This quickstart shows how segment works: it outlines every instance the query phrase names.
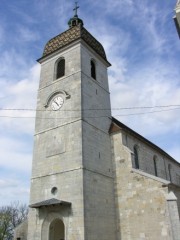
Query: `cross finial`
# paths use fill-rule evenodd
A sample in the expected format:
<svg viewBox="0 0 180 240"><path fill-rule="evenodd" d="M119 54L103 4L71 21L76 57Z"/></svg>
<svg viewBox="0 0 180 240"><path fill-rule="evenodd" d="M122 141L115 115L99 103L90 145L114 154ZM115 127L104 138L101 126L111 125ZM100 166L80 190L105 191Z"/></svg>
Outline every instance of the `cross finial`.
<svg viewBox="0 0 180 240"><path fill-rule="evenodd" d="M77 4L79 3L77 2L75 2L75 8L72 10L75 11L75 15L73 16L77 17L78 15L77 16L77 11L79 7Z"/></svg>

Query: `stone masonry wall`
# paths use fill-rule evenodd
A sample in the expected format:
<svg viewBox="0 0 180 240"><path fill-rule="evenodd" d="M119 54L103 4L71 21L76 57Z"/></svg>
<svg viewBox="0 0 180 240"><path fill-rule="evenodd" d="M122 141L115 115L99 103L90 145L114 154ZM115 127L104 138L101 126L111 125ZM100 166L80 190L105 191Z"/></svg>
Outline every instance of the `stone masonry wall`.
<svg viewBox="0 0 180 240"><path fill-rule="evenodd" d="M169 219L169 215L166 197L168 193L168 187L163 187L163 185L168 183L167 181L153 176L149 174L143 172L139 170L132 169L132 165L131 150L122 144L122 137L121 133L112 135L112 148L114 163L115 184L116 200L116 204L118 224L118 230L119 240L139 240L143 239L152 240L168 240L172 239L172 234Z"/></svg>
<svg viewBox="0 0 180 240"><path fill-rule="evenodd" d="M81 66L82 74L81 82L82 86L82 120L83 118L82 127L82 148L84 173L83 177L84 193L84 208L85 230L85 240L116 240L116 225L114 193L114 185L112 169L111 148L110 136L108 131L111 123L110 116L111 118L110 101L107 74L107 63L104 63L103 60L98 57L96 53L92 51L84 45L82 45L81 50L82 68ZM96 71L96 79L91 78L91 63L92 58L95 63Z"/></svg>
<svg viewBox="0 0 180 240"><path fill-rule="evenodd" d="M32 204L53 198L72 203L70 207L63 208L61 205L57 210L52 206L45 208L43 207L38 210L34 209L30 209L28 221L28 240L48 240L48 233L51 222L55 219L61 219L65 226L65 240L72 240L77 239L84 240L84 217L83 180L82 157L82 133L81 110L81 71L80 43L70 48L65 49L42 63L40 86L38 94L35 134L33 162L32 167L32 173L30 199L30 204ZM65 74L62 78L56 79L54 77L56 61L63 57L65 60ZM65 102L59 111L52 111L51 106L51 97L59 93ZM56 193L52 192L53 187L57 189Z"/></svg>
<svg viewBox="0 0 180 240"><path fill-rule="evenodd" d="M159 177L167 180L175 184L180 186L180 165L178 162L174 161L169 157L169 159L166 155L154 148L149 146L148 144L140 140L134 136L125 132L123 132L122 137L122 141L123 145L127 146L132 152L135 145L136 145L138 150L139 168L144 171L150 174L155 176L155 168L153 158L156 157L157 175ZM135 167L134 160L132 154L132 161L133 167Z"/></svg>

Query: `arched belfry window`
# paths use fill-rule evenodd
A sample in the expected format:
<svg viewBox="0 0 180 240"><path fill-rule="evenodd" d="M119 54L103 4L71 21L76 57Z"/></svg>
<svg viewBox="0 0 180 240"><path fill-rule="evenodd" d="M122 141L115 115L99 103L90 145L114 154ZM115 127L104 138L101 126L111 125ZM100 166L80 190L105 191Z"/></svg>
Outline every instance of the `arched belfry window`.
<svg viewBox="0 0 180 240"><path fill-rule="evenodd" d="M153 158L154 168L155 176L158 176L157 167L157 157L155 155Z"/></svg>
<svg viewBox="0 0 180 240"><path fill-rule="evenodd" d="M96 66L94 60L91 60L91 77L95 79L96 81Z"/></svg>
<svg viewBox="0 0 180 240"><path fill-rule="evenodd" d="M59 59L56 65L56 79L63 77L65 74L65 60L66 59L63 58Z"/></svg>
<svg viewBox="0 0 180 240"><path fill-rule="evenodd" d="M139 169L139 159L138 152L138 148L135 144L134 149L134 160L135 168L138 169Z"/></svg>

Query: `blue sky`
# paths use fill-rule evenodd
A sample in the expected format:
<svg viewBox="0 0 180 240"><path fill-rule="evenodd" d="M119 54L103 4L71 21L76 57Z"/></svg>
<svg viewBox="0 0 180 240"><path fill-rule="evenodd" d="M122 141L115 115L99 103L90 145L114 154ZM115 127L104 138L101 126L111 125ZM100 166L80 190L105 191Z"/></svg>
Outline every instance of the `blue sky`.
<svg viewBox="0 0 180 240"><path fill-rule="evenodd" d="M180 161L180 123L179 119L180 109L170 110L175 107L153 108L155 106L161 106L180 105L180 42L172 19L176 0L115 0L95 1L85 0L80 2L79 17L83 19L85 28L104 45L109 62L113 65L109 69L109 80L112 108L125 108L142 107L141 109L113 110L113 115L121 121L172 155L176 160ZM41 57L45 43L51 38L68 29L67 22L73 14L74 1L56 0L30 0L13 0L9 1L0 0L0 13L0 89L0 108L22 109L29 108L35 108L39 77L40 67L36 60ZM15 200L28 203L33 143L34 121L34 112L20 111L4 111L0 110L0 151L1 155L0 162L0 205L7 204ZM146 113L151 111L160 111L162 112ZM9 118L18 116L24 118ZM153 107L147 109L143 107Z"/></svg>

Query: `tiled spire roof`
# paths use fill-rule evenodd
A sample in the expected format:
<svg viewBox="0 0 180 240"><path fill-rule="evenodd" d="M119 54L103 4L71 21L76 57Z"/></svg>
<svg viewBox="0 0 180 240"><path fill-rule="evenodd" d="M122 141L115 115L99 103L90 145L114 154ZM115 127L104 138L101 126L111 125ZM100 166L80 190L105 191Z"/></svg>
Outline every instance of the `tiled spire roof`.
<svg viewBox="0 0 180 240"><path fill-rule="evenodd" d="M45 46L42 58L47 56L62 48L65 46L66 46L77 40L81 39L83 40L97 53L105 60L107 61L106 55L103 47L100 42L97 41L82 25L83 24L79 24L73 27L72 27L66 31L51 39Z"/></svg>

